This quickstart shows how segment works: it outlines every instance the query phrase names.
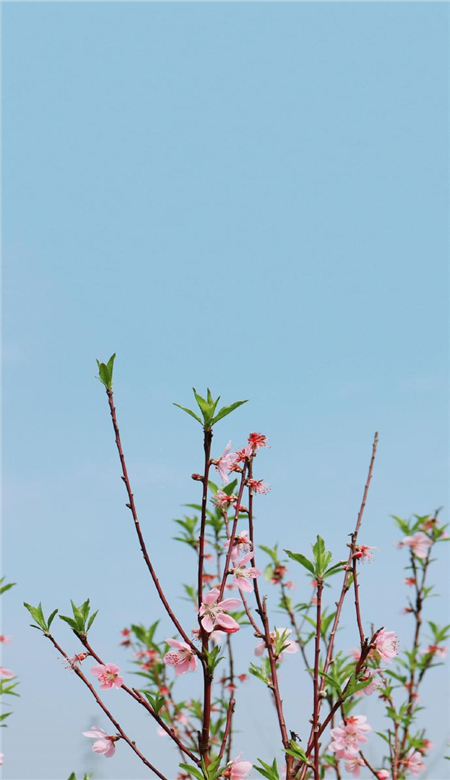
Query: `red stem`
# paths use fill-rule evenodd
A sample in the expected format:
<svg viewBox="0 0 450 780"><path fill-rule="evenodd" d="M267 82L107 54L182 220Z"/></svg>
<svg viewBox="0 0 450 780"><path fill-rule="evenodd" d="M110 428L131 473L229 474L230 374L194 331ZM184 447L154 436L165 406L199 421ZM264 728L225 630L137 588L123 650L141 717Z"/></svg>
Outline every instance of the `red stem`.
<svg viewBox="0 0 450 780"><path fill-rule="evenodd" d="M315 647L315 651L314 674L313 678L314 700L313 725L314 743L314 776L315 780L320 780L320 769L319 765L320 757L320 748L318 732L319 728L319 713L320 709L319 690L319 666L320 654L321 632L321 615L322 599L323 581L319 579L317 583L317 599L316 622Z"/></svg>
<svg viewBox="0 0 450 780"><path fill-rule="evenodd" d="M172 739L176 743L180 750L186 754L189 758L197 764L201 764L199 760L181 741L177 736L174 731L153 709L149 703L137 689L130 689L127 685L123 684L120 688L129 695L145 708ZM104 663L101 659L95 652L86 638L77 634L78 637L88 652L99 664L104 665Z"/></svg>
<svg viewBox="0 0 450 780"><path fill-rule="evenodd" d="M84 683L88 688L100 707L116 729L120 736L131 748L146 766L150 769L162 780L169 780L150 763L138 749L133 741L128 737L114 717L104 704L91 684L77 666L71 664L71 668L75 673ZM46 633L45 635L52 643L57 650L66 660L70 662L70 658L58 644L51 634Z"/></svg>
<svg viewBox="0 0 450 780"><path fill-rule="evenodd" d="M195 654L199 656L199 652L183 629L172 610L164 594L149 557L141 530L129 479L118 426L115 405L114 407L113 392L111 389L106 389L114 431L116 444L122 468L122 479L126 487L129 501L127 505L132 514L136 531L143 556L159 596L171 620L184 640Z"/></svg>

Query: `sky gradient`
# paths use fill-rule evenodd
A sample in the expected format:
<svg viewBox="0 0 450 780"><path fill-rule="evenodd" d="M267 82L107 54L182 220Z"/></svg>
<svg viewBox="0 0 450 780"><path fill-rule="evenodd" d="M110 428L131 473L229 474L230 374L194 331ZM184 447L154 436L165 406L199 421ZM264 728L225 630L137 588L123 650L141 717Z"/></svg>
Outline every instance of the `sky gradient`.
<svg viewBox="0 0 450 780"><path fill-rule="evenodd" d="M149 776L121 744L112 762L93 756L81 733L93 720L106 727L88 696L30 624L21 602L43 603L47 611L89 597L100 610L93 637L101 655L130 670L117 633L129 621L149 623L161 614L130 525L104 393L96 380L96 361L116 353L116 403L139 512L158 573L183 620L193 620L178 583L193 579L185 549L171 539L181 504L198 500L199 488L189 476L202 468L200 427L171 404L191 405L191 387L210 387L227 402L247 397L251 402L217 425L212 449L217 457L231 437L237 447L253 429L268 434L272 446L261 458L261 474L273 489L257 506L259 541L306 552L319 531L339 560L359 506L375 429L380 432L379 452L362 541L379 546L376 562L364 570L362 585L367 622L386 625L408 640L412 622L400 614L406 592L390 514L425 514L448 504L447 454L448 450L448 5L435 3L3 3L3 173L4 473L3 574L19 584L4 597L3 633L14 635L2 661L20 675L22 696L3 738L4 780L65 780L73 770L91 769L96 779L135 780ZM242 690L243 707L235 749L269 761L278 749L274 725L260 715L265 693L254 679ZM426 687L424 717L440 750L450 730L443 678L436 672ZM147 720L123 703L127 729L149 748L155 763L176 772L176 757ZM287 682L290 658L284 671L286 705L299 731L310 715L310 696L298 664L294 682ZM429 604L434 618L449 610L444 544L435 574L442 598ZM449 762L436 760L426 778L446 780ZM76 653L71 633L62 623L56 627L63 646ZM242 631L242 654L250 657L255 639ZM356 643L354 629L341 635L344 650ZM309 585L299 575L298 601Z"/></svg>

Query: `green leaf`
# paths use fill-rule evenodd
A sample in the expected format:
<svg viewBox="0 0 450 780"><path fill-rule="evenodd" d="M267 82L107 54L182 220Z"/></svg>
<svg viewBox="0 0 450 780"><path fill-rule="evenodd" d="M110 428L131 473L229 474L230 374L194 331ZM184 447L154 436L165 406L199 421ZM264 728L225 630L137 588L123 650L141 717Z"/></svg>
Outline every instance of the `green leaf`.
<svg viewBox="0 0 450 780"><path fill-rule="evenodd" d="M1 587L0 588L0 595L16 585L16 583L9 583L5 585ZM3 581L4 578L1 579L0 582Z"/></svg>
<svg viewBox="0 0 450 780"><path fill-rule="evenodd" d="M203 423L201 419L191 410L180 405L176 403L172 403L174 405L187 413L200 423L203 427Z"/></svg>
<svg viewBox="0 0 450 780"><path fill-rule="evenodd" d="M224 657L218 655L221 651L221 646L215 646L212 650L206 653L206 657L208 670L211 675L212 675L215 669Z"/></svg>
<svg viewBox="0 0 450 780"><path fill-rule="evenodd" d="M88 624L87 622L86 632L89 631L99 611L100 610L96 610L91 616L89 619Z"/></svg>
<svg viewBox="0 0 450 780"><path fill-rule="evenodd" d="M255 765L254 767L261 775L269 780L279 780L279 775L276 761L275 758L272 765L267 764L259 758L257 760L261 766L259 767Z"/></svg>
<svg viewBox="0 0 450 780"><path fill-rule="evenodd" d="M78 629L77 623L71 618L67 616L59 615L60 619L67 623L75 632L80 633Z"/></svg>
<svg viewBox="0 0 450 780"><path fill-rule="evenodd" d="M164 697L159 695L154 696L150 691L144 689L140 692L145 695L154 711L158 714L161 709L165 703Z"/></svg>
<svg viewBox="0 0 450 780"><path fill-rule="evenodd" d="M42 607L41 603L39 603L38 607L34 607L31 605L24 602L24 605L30 613L40 629L46 634L48 630L47 625L43 614Z"/></svg>
<svg viewBox="0 0 450 780"><path fill-rule="evenodd" d="M47 623L48 629L49 630L52 623L55 617L58 612L58 609L55 609L51 614L48 619Z"/></svg>
<svg viewBox="0 0 450 780"><path fill-rule="evenodd" d="M239 401L234 403L229 406L223 407L219 411L217 415L211 420L211 425L215 425L218 421L222 419L228 415L240 406L248 402L248 398L247 400Z"/></svg>
<svg viewBox="0 0 450 780"><path fill-rule="evenodd" d="M295 740L290 740L290 749L286 749L284 752L303 762L307 762L308 760L304 750L299 746Z"/></svg>
<svg viewBox="0 0 450 780"><path fill-rule="evenodd" d="M197 393L195 388L192 388L197 403L202 413L204 422L204 427L209 427L210 425L213 414L212 407L213 409L213 402L209 402L204 399Z"/></svg>
<svg viewBox="0 0 450 780"><path fill-rule="evenodd" d="M332 554L333 553L326 551L324 540L319 536L317 536L317 540L313 547L313 551L315 563L315 574L318 579L322 579L327 568L332 559Z"/></svg>
<svg viewBox="0 0 450 780"><path fill-rule="evenodd" d="M299 553L294 553L286 549L283 551L286 552L289 557L293 560L298 562L314 575L315 573L314 567L311 561L310 561L303 555Z"/></svg>
<svg viewBox="0 0 450 780"><path fill-rule="evenodd" d="M195 766L187 764L181 763L180 762L179 767L183 769L193 776L199 780L205 780L205 775Z"/></svg>
<svg viewBox="0 0 450 780"><path fill-rule="evenodd" d="M106 364L101 362L97 360L98 370L99 368L99 374L98 378L107 389L110 390L112 386L114 361L117 354L114 353Z"/></svg>

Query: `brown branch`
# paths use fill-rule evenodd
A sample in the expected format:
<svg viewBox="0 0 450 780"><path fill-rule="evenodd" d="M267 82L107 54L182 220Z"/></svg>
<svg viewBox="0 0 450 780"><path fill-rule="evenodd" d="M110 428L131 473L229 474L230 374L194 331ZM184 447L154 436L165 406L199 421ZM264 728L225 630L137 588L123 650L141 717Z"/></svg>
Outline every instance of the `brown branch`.
<svg viewBox="0 0 450 780"><path fill-rule="evenodd" d="M59 645L50 633L43 634L49 639L61 655L69 662L70 666L75 673L84 683L88 688L95 699L97 703L114 726L122 739L126 742L145 765L152 771L162 780L169 780L150 763L139 750L134 742L128 737L119 724L100 698L94 688L81 671L76 665L70 663L70 658Z"/></svg>
<svg viewBox="0 0 450 780"><path fill-rule="evenodd" d="M258 611L264 628L264 639L269 659L271 670L271 687L273 692L282 743L285 750L290 748L290 742L284 716L282 699L280 694L276 664L278 660L275 658L274 649L271 640L269 622L267 614L266 603L261 600L258 583L257 579L254 579L254 593ZM253 522L253 492L249 486L248 498L249 539L252 545L252 554L251 562L252 566L256 566L255 559L254 529ZM286 754L286 780L290 780L293 763L293 757ZM253 465L251 457L248 464L248 474L250 480L253 476Z"/></svg>
<svg viewBox="0 0 450 780"><path fill-rule="evenodd" d="M362 624L360 604L359 599L359 586L357 578L357 562L355 557L353 557L352 567L353 573L353 579L354 595L356 616L358 628L360 636L360 643L362 649L365 639L364 632ZM352 540L352 550L354 555L355 544Z"/></svg>
<svg viewBox="0 0 450 780"><path fill-rule="evenodd" d="M225 751L228 739L231 734L231 730L232 718L234 710L235 705L236 701L232 698L230 698L227 714L227 717L224 735L221 745L219 753L219 758L221 759Z"/></svg>
<svg viewBox="0 0 450 780"><path fill-rule="evenodd" d="M148 554L140 526L134 500L134 496L132 492L122 446L113 397L113 391L110 389L106 389L112 422L115 434L115 439L122 469L122 479L125 485L127 491L129 502L127 506L130 510L132 514L136 531L144 559L157 591L160 598L171 620L184 640L196 655L200 655L198 650L183 629L172 610L164 594Z"/></svg>
<svg viewBox="0 0 450 780"><path fill-rule="evenodd" d="M204 448L205 462L204 467L201 512L201 523L199 539L198 583L198 608L202 605L203 582L204 554L207 507L208 483L209 470L211 465L210 460L211 446L213 434L212 429L204 429Z"/></svg>
<svg viewBox="0 0 450 780"><path fill-rule="evenodd" d="M301 635L301 629L298 625L296 619L295 614L289 604L288 597L286 593L286 588L283 582L281 582L282 600L282 606L288 614L290 621L295 633L296 637L306 669L311 669L306 654L305 644ZM313 675L310 671L309 674Z"/></svg>
<svg viewBox="0 0 450 780"><path fill-rule="evenodd" d="M165 722L151 706L149 702L144 698L139 690L135 688L131 689L125 683L120 688L129 695L147 710L156 721L172 739L183 753L185 753L191 760L200 765L200 761L182 742L176 734L174 728L169 727ZM76 633L81 642L89 653L100 665L104 665L104 661L97 655L91 646L86 637Z"/></svg>
<svg viewBox="0 0 450 780"><path fill-rule="evenodd" d="M339 624L345 597L349 589L349 578L352 565L353 551L351 547L345 568L345 572L339 601L335 603L337 608L330 634L327 652L323 669L323 674L327 673L333 657L334 644L337 631ZM376 432L374 437L370 462L362 499L357 518L355 530L352 536L353 544L356 545L357 540L361 525L370 485L372 478L374 465L378 443L378 433ZM312 728L308 743L308 748L312 748L314 735ZM325 678L322 677L320 689L320 694L325 690ZM300 773L300 780L304 780L307 769L305 766ZM322 700L321 696L319 696L319 714ZM326 722L329 722L330 717L329 715Z"/></svg>
<svg viewBox="0 0 450 780"><path fill-rule="evenodd" d="M363 752L360 749L359 754L359 755L364 762L365 766L369 769L373 776L378 779L379 776L378 773L369 762Z"/></svg>
<svg viewBox="0 0 450 780"><path fill-rule="evenodd" d="M318 732L319 728L319 714L320 708L319 689L320 685L319 680L319 663L320 657L322 602L323 580L318 578L317 585L316 631L315 634L315 653L313 681L314 697L313 725L314 753L314 780L320 780L320 751L319 736Z"/></svg>

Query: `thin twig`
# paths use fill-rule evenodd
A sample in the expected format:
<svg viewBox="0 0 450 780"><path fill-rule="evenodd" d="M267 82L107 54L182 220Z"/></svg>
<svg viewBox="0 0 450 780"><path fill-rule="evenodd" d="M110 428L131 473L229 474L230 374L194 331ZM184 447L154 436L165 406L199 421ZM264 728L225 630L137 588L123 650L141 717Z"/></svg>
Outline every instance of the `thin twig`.
<svg viewBox="0 0 450 780"><path fill-rule="evenodd" d="M81 671L75 664L69 664L75 673L84 683L88 688L100 707L116 729L120 736L131 748L145 765L152 771L162 780L169 780L151 764L139 750L134 742L128 737L119 724L100 698L94 688ZM51 634L47 633L45 635L52 643L59 653L70 663L70 658L59 645Z"/></svg>
<svg viewBox="0 0 450 780"><path fill-rule="evenodd" d="M130 510L132 514L136 531L143 556L159 596L171 620L184 640L196 655L200 655L199 651L185 632L172 610L164 594L148 554L140 526L134 500L134 496L132 492L125 459L122 446L113 397L113 391L110 389L106 389L112 422L115 434L115 439L122 469L122 479L125 485L127 491L129 502L127 506Z"/></svg>

